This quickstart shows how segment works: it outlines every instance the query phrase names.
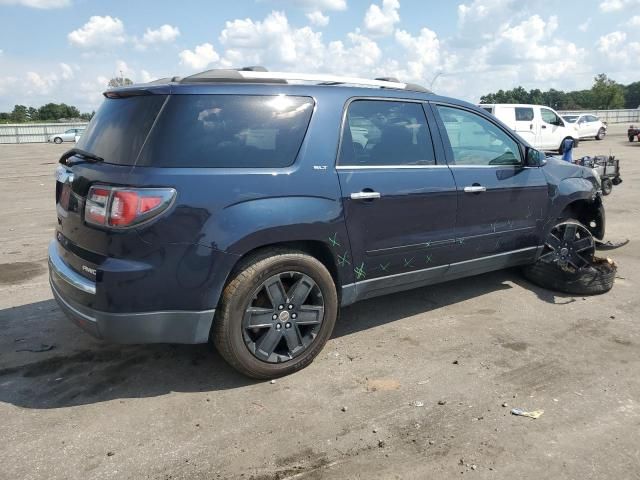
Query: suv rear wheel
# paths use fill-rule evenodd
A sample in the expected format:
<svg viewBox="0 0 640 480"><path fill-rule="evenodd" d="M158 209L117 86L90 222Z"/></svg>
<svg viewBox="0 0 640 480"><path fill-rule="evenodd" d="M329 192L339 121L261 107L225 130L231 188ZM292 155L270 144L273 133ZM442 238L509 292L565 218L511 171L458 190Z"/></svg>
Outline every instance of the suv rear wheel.
<svg viewBox="0 0 640 480"><path fill-rule="evenodd" d="M229 364L242 373L253 378L266 379L290 374L307 366L321 350L331 335L338 313L338 300L335 285L330 273L322 263L307 254L293 251L270 250L244 263L226 286L214 322L212 334L216 348Z"/></svg>

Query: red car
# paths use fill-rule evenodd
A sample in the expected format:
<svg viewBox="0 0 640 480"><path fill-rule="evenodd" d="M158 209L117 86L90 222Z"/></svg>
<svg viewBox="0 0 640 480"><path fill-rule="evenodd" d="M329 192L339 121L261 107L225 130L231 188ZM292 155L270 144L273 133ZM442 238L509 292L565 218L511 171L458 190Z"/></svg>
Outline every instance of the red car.
<svg viewBox="0 0 640 480"><path fill-rule="evenodd" d="M635 127L632 124L628 130L628 138L630 142L634 142L634 137L637 137L639 142L640 140L640 128Z"/></svg>

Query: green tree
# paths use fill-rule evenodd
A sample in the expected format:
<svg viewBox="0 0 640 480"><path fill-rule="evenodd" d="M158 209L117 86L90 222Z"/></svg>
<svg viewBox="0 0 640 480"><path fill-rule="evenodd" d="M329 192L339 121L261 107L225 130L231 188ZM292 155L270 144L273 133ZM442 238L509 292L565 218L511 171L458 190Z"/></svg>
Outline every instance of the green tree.
<svg viewBox="0 0 640 480"><path fill-rule="evenodd" d="M116 77L109 80L108 85L109 88L113 88L131 85L134 83L129 78L121 77Z"/></svg>
<svg viewBox="0 0 640 480"><path fill-rule="evenodd" d="M623 108L625 104L624 91L624 87L613 80L608 78L606 74L603 73L598 75L594 78L594 83L591 90L592 96L592 104L590 108L599 109L614 109Z"/></svg>
<svg viewBox="0 0 640 480"><path fill-rule="evenodd" d="M28 107L27 114L28 117L30 121L35 121L39 119L38 115L38 111L36 108L32 107Z"/></svg>
<svg viewBox="0 0 640 480"><path fill-rule="evenodd" d="M625 108L635 109L636 108L640 108L640 81L629 84L624 88L625 104Z"/></svg>
<svg viewBox="0 0 640 480"><path fill-rule="evenodd" d="M11 113L11 121L15 123L25 123L28 119L28 110L26 106L22 105L15 105L13 110Z"/></svg>

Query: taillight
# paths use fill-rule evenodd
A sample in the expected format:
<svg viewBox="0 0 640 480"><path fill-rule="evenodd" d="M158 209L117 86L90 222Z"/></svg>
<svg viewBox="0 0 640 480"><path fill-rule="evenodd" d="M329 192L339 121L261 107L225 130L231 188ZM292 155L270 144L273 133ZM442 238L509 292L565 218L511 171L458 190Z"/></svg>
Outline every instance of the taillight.
<svg viewBox="0 0 640 480"><path fill-rule="evenodd" d="M122 228L133 226L153 218L168 208L177 193L173 188L127 188L111 187L99 185L91 187L87 196L85 208L85 222L105 227Z"/></svg>

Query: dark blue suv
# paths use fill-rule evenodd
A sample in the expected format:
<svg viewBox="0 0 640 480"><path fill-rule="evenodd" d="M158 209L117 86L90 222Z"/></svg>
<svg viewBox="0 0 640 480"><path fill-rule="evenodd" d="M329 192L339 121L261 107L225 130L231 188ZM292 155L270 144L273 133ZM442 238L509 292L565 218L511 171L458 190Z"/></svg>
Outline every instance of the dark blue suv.
<svg viewBox="0 0 640 480"><path fill-rule="evenodd" d="M56 173L57 231L49 249L50 281L55 298L69 317L86 331L108 341L128 343L202 343L211 340L227 361L242 373L261 379L288 374L309 364L330 337L340 307L367 298L508 267L536 263L552 229L562 218L578 219L597 239L604 235L604 217L597 176L589 169L546 158L490 114L468 103L435 95L421 87L388 79L370 80L338 77L271 73L254 69L214 70L181 79L176 78L111 90L76 147L62 156ZM571 253L573 239L566 234L564 244Z"/></svg>

